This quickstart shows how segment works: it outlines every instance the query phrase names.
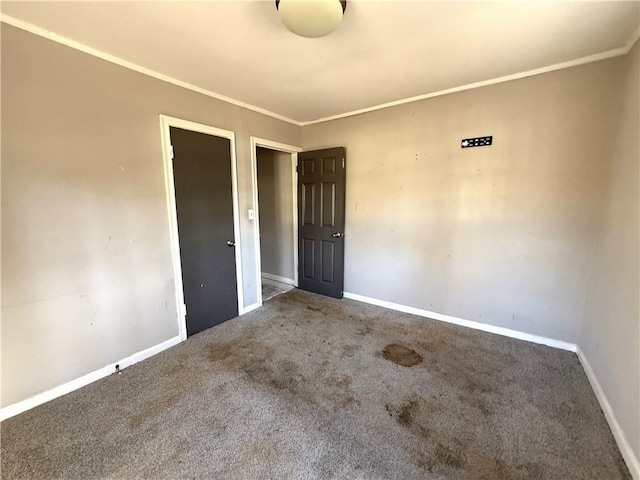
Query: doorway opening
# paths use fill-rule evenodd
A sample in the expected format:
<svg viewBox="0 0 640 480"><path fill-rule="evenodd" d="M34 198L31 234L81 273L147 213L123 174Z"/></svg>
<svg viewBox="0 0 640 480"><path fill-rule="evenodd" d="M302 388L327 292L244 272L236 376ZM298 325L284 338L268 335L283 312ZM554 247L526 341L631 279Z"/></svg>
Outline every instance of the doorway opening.
<svg viewBox="0 0 640 480"><path fill-rule="evenodd" d="M257 302L259 307L265 301L298 286L298 230L297 153L302 150L293 146L258 138L251 137L252 178L253 184L254 225Z"/></svg>

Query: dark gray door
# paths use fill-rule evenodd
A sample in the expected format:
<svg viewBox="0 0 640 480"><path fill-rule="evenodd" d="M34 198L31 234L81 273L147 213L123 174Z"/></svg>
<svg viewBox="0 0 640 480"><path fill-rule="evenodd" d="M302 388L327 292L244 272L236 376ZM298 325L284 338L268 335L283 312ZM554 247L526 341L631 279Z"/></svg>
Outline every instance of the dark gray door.
<svg viewBox="0 0 640 480"><path fill-rule="evenodd" d="M344 279L344 235L345 209L345 179L346 153L344 147L298 153L298 210L299 232L299 288L331 297L342 298Z"/></svg>
<svg viewBox="0 0 640 480"><path fill-rule="evenodd" d="M237 316L238 308L232 193L231 147L229 139L171 127L170 134L174 154L173 165L183 287L187 313L186 318L187 334L191 335Z"/></svg>

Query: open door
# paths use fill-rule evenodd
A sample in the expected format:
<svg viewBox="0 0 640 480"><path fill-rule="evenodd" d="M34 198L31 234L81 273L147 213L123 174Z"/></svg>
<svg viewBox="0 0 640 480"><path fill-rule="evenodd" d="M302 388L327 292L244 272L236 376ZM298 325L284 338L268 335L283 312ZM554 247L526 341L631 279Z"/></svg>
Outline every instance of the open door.
<svg viewBox="0 0 640 480"><path fill-rule="evenodd" d="M298 153L298 206L299 232L298 239L299 245L298 280L300 289L336 298L342 298L344 282L344 249L346 154L345 147L327 149Z"/></svg>

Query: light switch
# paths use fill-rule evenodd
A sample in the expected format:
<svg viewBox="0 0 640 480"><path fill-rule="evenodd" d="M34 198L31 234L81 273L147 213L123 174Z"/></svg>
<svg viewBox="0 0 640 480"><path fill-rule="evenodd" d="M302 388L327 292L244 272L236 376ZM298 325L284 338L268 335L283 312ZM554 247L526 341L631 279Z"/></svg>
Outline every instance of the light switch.
<svg viewBox="0 0 640 480"><path fill-rule="evenodd" d="M252 209L248 209L248 219L252 221L253 219L254 221L254 210Z"/></svg>

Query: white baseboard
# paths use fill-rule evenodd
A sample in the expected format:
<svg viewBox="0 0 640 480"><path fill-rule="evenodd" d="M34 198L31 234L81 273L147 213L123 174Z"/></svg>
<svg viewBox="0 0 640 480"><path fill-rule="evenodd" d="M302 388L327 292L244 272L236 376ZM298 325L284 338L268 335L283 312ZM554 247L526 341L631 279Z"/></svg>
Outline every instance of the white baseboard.
<svg viewBox="0 0 640 480"><path fill-rule="evenodd" d="M59 397L85 386L109 375L114 373L116 364L121 370L125 368L148 358L179 343L184 340L179 335L168 340L122 359L109 364L101 368L83 376L58 386L29 398L4 407L0 408L0 422ZM243 315L252 311L260 307L260 303L256 303L243 308L239 315Z"/></svg>
<svg viewBox="0 0 640 480"><path fill-rule="evenodd" d="M101 368L83 376L58 386L29 398L4 407L0 408L0 422L4 420L12 417L85 386L109 375L115 373L115 366L118 365L121 370L125 368L148 358L179 343L184 340L179 335L168 340L122 359L109 364ZM239 315L243 315L252 311L260 307L260 303L256 303L243 308Z"/></svg>
<svg viewBox="0 0 640 480"><path fill-rule="evenodd" d="M356 294L345 292L342 294L346 298L387 308L398 311L445 322L465 327L492 333L548 346L564 350L575 352L577 348L576 344L523 332L506 328L463 319L447 315L407 306Z"/></svg>
<svg viewBox="0 0 640 480"><path fill-rule="evenodd" d="M241 315L243 315L255 310L261 306L261 304L259 303L254 303L254 304L247 306L245 306L240 314Z"/></svg>
<svg viewBox="0 0 640 480"><path fill-rule="evenodd" d="M591 366L586 357L579 347L576 352L588 379L593 389L601 407L621 453L629 469L632 476L635 480L640 480L640 463L618 422L615 416L612 408Z"/></svg>
<svg viewBox="0 0 640 480"><path fill-rule="evenodd" d="M276 281L294 286L295 286L295 281L292 279L268 273L261 272L261 277L262 277Z"/></svg>
<svg viewBox="0 0 640 480"><path fill-rule="evenodd" d="M19 402L0 408L0 421L14 416L85 386L98 380L114 373L116 364L121 370L150 357L181 342L180 336L176 336L159 344L136 353L118 361L109 364L88 374Z"/></svg>

